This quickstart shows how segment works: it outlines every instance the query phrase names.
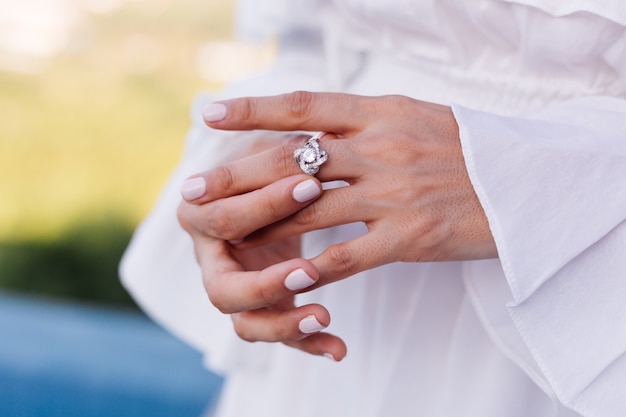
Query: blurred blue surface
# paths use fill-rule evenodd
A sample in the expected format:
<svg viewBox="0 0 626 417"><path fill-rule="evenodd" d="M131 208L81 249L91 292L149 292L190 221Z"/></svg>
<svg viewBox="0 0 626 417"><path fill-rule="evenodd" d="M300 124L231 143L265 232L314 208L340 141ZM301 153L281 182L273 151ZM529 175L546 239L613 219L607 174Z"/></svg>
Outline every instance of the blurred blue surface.
<svg viewBox="0 0 626 417"><path fill-rule="evenodd" d="M0 291L0 416L22 417L155 416L198 417L216 399L222 380L201 367L201 355L173 337L140 313L86 305L64 303L43 299L25 298Z"/></svg>

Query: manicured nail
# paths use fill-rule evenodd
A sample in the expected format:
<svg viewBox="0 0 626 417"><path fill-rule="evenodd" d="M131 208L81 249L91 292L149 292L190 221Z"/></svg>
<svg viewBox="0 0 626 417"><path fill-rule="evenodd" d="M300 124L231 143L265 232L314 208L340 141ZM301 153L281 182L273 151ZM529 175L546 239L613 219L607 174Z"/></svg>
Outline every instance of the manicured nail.
<svg viewBox="0 0 626 417"><path fill-rule="evenodd" d="M227 108L224 104L216 103L212 103L206 105L203 110L203 117L206 122L216 122L222 120L226 116Z"/></svg>
<svg viewBox="0 0 626 417"><path fill-rule="evenodd" d="M302 319L299 323L299 330L303 333L308 334L318 332L322 330L326 327L319 323L314 315L310 315Z"/></svg>
<svg viewBox="0 0 626 417"><path fill-rule="evenodd" d="M196 177L185 180L181 186L181 193L184 199L190 201L194 200L202 196L206 191L206 180L202 177Z"/></svg>
<svg viewBox="0 0 626 417"><path fill-rule="evenodd" d="M294 199L299 202L305 202L310 200L317 196L321 193L321 190L317 183L312 179L307 179L297 185L294 189L292 193Z"/></svg>
<svg viewBox="0 0 626 417"><path fill-rule="evenodd" d="M323 356L335 362L337 362L337 361L332 354L328 353L324 353Z"/></svg>
<svg viewBox="0 0 626 417"><path fill-rule="evenodd" d="M300 290L308 287L314 284L316 281L312 278L302 269L296 269L289 274L285 279L284 284L289 290L294 291Z"/></svg>

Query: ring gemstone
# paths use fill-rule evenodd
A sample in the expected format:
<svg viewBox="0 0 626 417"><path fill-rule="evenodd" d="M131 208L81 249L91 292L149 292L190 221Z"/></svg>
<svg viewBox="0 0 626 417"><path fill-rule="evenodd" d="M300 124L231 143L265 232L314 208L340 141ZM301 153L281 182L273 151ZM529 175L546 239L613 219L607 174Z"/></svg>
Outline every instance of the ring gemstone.
<svg viewBox="0 0 626 417"><path fill-rule="evenodd" d="M304 173L310 175L314 175L318 172L321 165L327 161L328 157L327 153L319 147L319 139L326 133L321 132L309 139L303 147L297 149L294 153L294 159Z"/></svg>

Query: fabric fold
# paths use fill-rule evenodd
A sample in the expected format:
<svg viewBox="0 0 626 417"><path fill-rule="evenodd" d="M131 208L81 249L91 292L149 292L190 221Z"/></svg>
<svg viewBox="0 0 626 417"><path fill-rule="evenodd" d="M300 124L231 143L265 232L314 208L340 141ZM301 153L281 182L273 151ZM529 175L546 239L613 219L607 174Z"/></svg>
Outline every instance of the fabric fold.
<svg viewBox="0 0 626 417"><path fill-rule="evenodd" d="M626 188L622 185L626 174L626 143L619 132L626 131L626 102L615 98L593 97L561 103L521 117L505 117L487 114L455 106L454 111L459 124L466 163L473 185L484 208L497 245L503 272L511 292L508 312L523 343L513 342L513 348L519 353L527 349L552 390L561 402L584 415L616 416L623 408L625 380L600 392L594 388L611 369L621 363L626 347L626 303L614 294L626 294L626 256ZM478 303L487 310L503 310L503 305L490 305L489 293L494 284L475 275L469 279L477 289ZM512 340L503 328L492 321L489 326L505 339ZM502 317L502 311L492 312L491 317Z"/></svg>
<svg viewBox="0 0 626 417"><path fill-rule="evenodd" d="M557 0L500 0L505 2L527 6L531 6L557 17L561 17L582 11L592 13L626 26L626 12L622 0L580 0L564 2Z"/></svg>
<svg viewBox="0 0 626 417"><path fill-rule="evenodd" d="M626 130L626 101L603 97L594 97L571 100L522 117L505 117L453 106L459 125L466 163L472 182L489 220L498 248L499 255L516 303L521 303L550 277L570 261L604 236L624 220L626 211L626 187L622 187L626 174L626 143L620 135Z"/></svg>

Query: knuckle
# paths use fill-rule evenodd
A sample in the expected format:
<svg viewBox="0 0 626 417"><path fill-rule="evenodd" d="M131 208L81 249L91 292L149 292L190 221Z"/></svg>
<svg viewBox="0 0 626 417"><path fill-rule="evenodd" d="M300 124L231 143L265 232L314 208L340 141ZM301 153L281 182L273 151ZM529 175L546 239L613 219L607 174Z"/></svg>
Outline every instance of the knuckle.
<svg viewBox="0 0 626 417"><path fill-rule="evenodd" d="M285 100L286 109L288 116L299 120L306 119L310 115L311 107L312 102L314 97L313 93L305 91L296 91L286 95Z"/></svg>
<svg viewBox="0 0 626 417"><path fill-rule="evenodd" d="M412 251L402 251L398 250L397 253L405 253L398 260L412 262L430 262L439 260L439 254L442 243L446 241L444 234L446 230L445 224L437 220L436 216L429 215L428 213L424 213L419 220L411 223L407 222L406 228L409 232L404 239L395 243L397 247L402 246L407 247L407 242L413 242Z"/></svg>
<svg viewBox="0 0 626 417"><path fill-rule="evenodd" d="M273 335L273 339L279 341L283 341L294 340L299 336L294 333L293 327L282 324L277 324L272 328Z"/></svg>
<svg viewBox="0 0 626 417"><path fill-rule="evenodd" d="M207 233L213 237L227 240L239 238L239 223L236 218L233 217L233 211L228 209L222 202L218 201L208 205L205 218Z"/></svg>
<svg viewBox="0 0 626 417"><path fill-rule="evenodd" d="M397 109L401 109L414 101L408 97L400 95L386 95L388 96L383 97L384 102L392 108Z"/></svg>
<svg viewBox="0 0 626 417"><path fill-rule="evenodd" d="M280 300L280 296L275 289L269 286L265 285L259 284L258 291L257 295L259 300L266 306L270 306L275 304Z"/></svg>
<svg viewBox="0 0 626 417"><path fill-rule="evenodd" d="M237 313L231 315L231 319L233 324L233 328L237 336L244 341L252 343L258 341L258 340L249 329L249 327L246 321L246 313Z"/></svg>
<svg viewBox="0 0 626 417"><path fill-rule="evenodd" d="M224 300L222 288L220 284L214 280L209 280L205 278L204 281L205 290L212 305L219 310L222 314L228 314L233 312Z"/></svg>
<svg viewBox="0 0 626 417"><path fill-rule="evenodd" d="M272 157L270 161L271 164L270 169L277 171L279 175L283 176L287 176L292 174L295 170L296 166L293 155L294 153L293 147L287 146L289 145L285 145L277 148L275 152L273 152Z"/></svg>
<svg viewBox="0 0 626 417"><path fill-rule="evenodd" d="M247 124L253 124L256 119L256 100L250 97L241 98L238 103L238 109L237 116L240 122Z"/></svg>
<svg viewBox="0 0 626 417"><path fill-rule="evenodd" d="M320 214L316 204L313 203L305 207L295 214L294 213L293 219L295 223L302 228L305 228L309 226L315 225L318 218Z"/></svg>
<svg viewBox="0 0 626 417"><path fill-rule="evenodd" d="M271 196L267 196L266 199L265 207L269 213L272 219L277 220L279 220L283 218L283 211L281 203L279 201L275 201Z"/></svg>
<svg viewBox="0 0 626 417"><path fill-rule="evenodd" d="M336 244L331 246L327 249L328 255L332 266L336 274L343 276L349 275L354 269L355 265L355 258L349 249L345 244Z"/></svg>
<svg viewBox="0 0 626 417"><path fill-rule="evenodd" d="M403 119L409 118L409 120L416 117L414 113L420 108L415 106L416 102L414 99L401 95L388 95L383 97L382 96L383 111L394 117L399 117Z"/></svg>
<svg viewBox="0 0 626 417"><path fill-rule="evenodd" d="M230 194L234 188L235 184L234 176L231 168L227 165L223 165L213 169L210 173L207 179L207 183L214 192L218 195L222 196L225 194L230 195Z"/></svg>

